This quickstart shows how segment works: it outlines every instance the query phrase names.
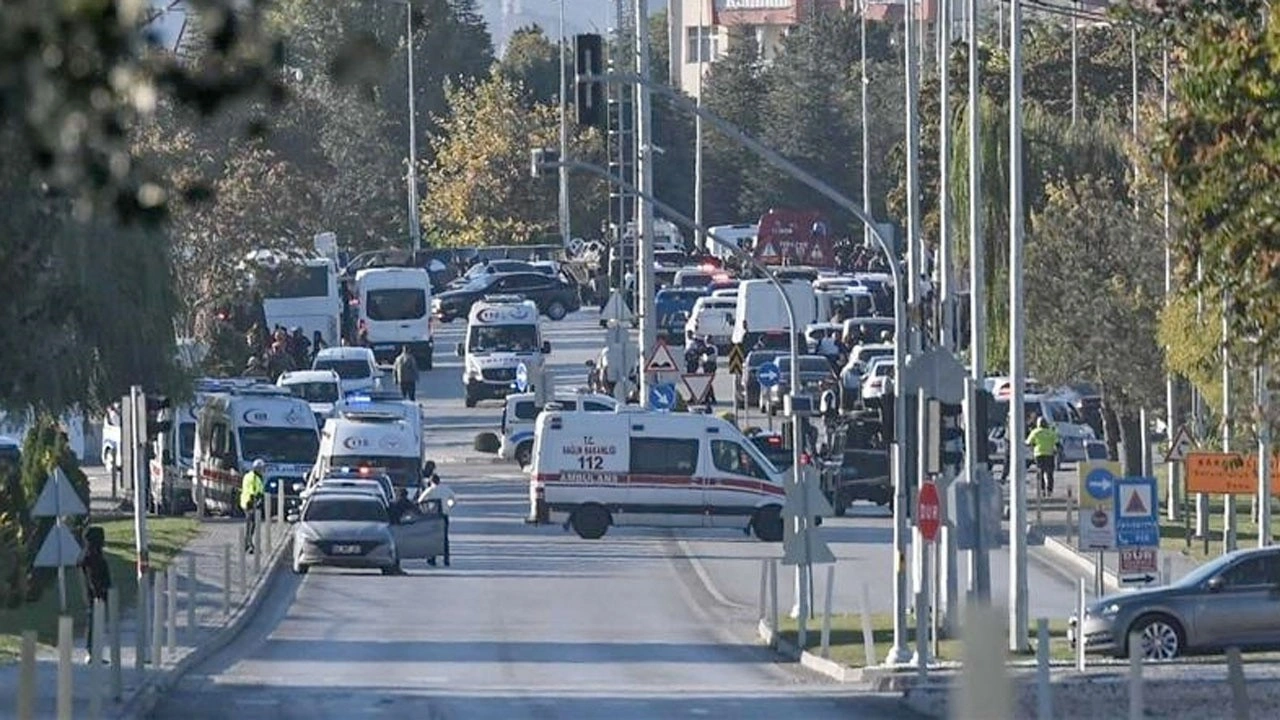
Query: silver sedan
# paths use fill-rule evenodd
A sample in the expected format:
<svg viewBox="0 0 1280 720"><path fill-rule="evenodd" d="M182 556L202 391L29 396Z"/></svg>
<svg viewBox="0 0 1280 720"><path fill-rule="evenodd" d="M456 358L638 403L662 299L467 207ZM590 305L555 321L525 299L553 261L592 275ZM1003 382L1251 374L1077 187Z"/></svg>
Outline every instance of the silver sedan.
<svg viewBox="0 0 1280 720"><path fill-rule="evenodd" d="M1073 645L1083 636L1087 651L1127 656L1129 637L1135 634L1140 638L1142 655L1147 659L1167 660L1189 652L1211 652L1234 646L1244 649L1280 648L1280 547L1234 551L1202 566L1172 585L1104 597L1086 608L1083 622L1073 616L1069 621L1069 636Z"/></svg>
<svg viewBox="0 0 1280 720"><path fill-rule="evenodd" d="M379 569L385 574L396 574L401 567L386 505L374 494L353 492L349 494L323 493L310 497L296 517L292 565L294 573L305 574L310 567L318 565L339 567Z"/></svg>

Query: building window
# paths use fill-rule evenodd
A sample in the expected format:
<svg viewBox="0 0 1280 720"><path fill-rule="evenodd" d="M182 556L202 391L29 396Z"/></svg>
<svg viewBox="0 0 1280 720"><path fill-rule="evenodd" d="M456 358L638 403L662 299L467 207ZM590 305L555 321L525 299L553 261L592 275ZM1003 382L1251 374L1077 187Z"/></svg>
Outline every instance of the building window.
<svg viewBox="0 0 1280 720"><path fill-rule="evenodd" d="M717 35L715 28L707 26L696 27L686 27L686 48L685 57L687 63L711 62L715 60L717 53Z"/></svg>

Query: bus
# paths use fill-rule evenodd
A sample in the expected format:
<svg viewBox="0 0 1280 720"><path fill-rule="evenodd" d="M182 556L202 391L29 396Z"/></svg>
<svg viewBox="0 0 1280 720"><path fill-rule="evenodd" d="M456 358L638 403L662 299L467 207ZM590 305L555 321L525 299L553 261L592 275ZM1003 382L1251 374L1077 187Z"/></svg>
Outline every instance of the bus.
<svg viewBox="0 0 1280 720"><path fill-rule="evenodd" d="M340 339L342 302L340 298L337 267L330 259L315 258L303 260L281 260L273 269L271 281L263 285L263 311L267 329L282 326L290 330L299 326L310 340L318 330L327 345L338 346Z"/></svg>

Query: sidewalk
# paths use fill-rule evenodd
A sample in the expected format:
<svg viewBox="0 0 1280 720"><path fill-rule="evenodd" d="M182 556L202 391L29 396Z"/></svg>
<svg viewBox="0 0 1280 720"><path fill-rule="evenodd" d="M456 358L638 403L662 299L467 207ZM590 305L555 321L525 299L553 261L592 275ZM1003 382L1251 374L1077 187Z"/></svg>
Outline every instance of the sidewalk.
<svg viewBox="0 0 1280 720"><path fill-rule="evenodd" d="M176 574L175 647L164 647L159 668L149 663L140 671L136 666L137 608L123 606L120 611L121 700L110 699L110 683L115 668L109 664L100 666L96 674L86 662L83 633L77 634L72 685L74 704L73 718L90 718L91 683L95 674L103 690L102 717L136 717L144 714L173 677L175 669L182 671L201 661L230 640L256 608L272 571L287 554L288 526L278 523L272 528L272 545L268 551L264 526L258 561L259 567L255 574L254 556L244 556L240 551L241 519L210 518L204 521L199 532L174 559L171 568ZM34 718L56 717L57 669L57 649L41 647L37 652L37 676ZM16 718L20 666L17 662L0 667L0 718ZM224 548L230 548L230 612L224 607L226 566ZM194 625L188 625L189 596L194 591ZM188 557L195 557L195 578L188 574ZM110 659L110 635L105 636L104 654ZM116 583L134 582L133 578L116 578ZM164 583L164 575L157 575L158 581ZM167 627L161 640L167 642Z"/></svg>

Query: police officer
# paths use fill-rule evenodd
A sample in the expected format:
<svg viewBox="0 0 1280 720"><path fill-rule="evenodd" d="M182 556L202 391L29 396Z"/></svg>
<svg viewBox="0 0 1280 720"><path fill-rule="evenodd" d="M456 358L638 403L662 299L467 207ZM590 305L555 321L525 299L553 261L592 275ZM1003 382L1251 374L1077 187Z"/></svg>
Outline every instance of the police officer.
<svg viewBox="0 0 1280 720"><path fill-rule="evenodd" d="M243 475L239 501L240 506L245 516L245 552L251 554L255 553L254 540L257 515L265 494L265 485L263 475L266 463L260 458L253 461L251 469Z"/></svg>

